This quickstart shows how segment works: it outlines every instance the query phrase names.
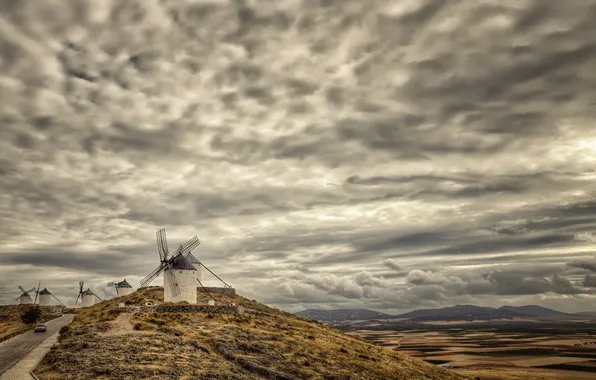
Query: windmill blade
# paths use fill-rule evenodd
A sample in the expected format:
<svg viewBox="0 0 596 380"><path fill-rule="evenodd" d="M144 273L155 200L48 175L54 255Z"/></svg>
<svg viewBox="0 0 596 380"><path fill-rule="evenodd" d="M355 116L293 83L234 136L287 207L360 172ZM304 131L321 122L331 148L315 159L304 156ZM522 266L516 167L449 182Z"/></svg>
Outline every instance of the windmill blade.
<svg viewBox="0 0 596 380"><path fill-rule="evenodd" d="M83 292L84 281L79 281L80 291L81 292Z"/></svg>
<svg viewBox="0 0 596 380"><path fill-rule="evenodd" d="M38 286L36 292L35 299L33 303L34 305L37 301L38 295L39 295L39 291L41 283L41 281L39 281Z"/></svg>
<svg viewBox="0 0 596 380"><path fill-rule="evenodd" d="M19 296L15 298L15 301L17 301L22 297L20 296Z"/></svg>
<svg viewBox="0 0 596 380"><path fill-rule="evenodd" d="M98 296L96 294L92 292L92 293L96 298L100 300L100 302L103 302L103 300Z"/></svg>
<svg viewBox="0 0 596 380"><path fill-rule="evenodd" d="M75 301L75 303L76 305L78 301L81 296L81 294L80 292Z"/></svg>
<svg viewBox="0 0 596 380"><path fill-rule="evenodd" d="M26 293L25 289L21 286L19 284L18 288L24 293Z"/></svg>
<svg viewBox="0 0 596 380"><path fill-rule="evenodd" d="M57 300L62 306L65 306L53 293L51 294L53 298Z"/></svg>
<svg viewBox="0 0 596 380"><path fill-rule="evenodd" d="M174 255L179 254L185 254L191 251L199 245L200 245L200 241L197 235L190 239L190 240L183 244L175 251Z"/></svg>
<svg viewBox="0 0 596 380"><path fill-rule="evenodd" d="M144 278L142 279L140 283L141 287L145 287L146 286L153 281L157 277L166 266L165 263L161 263L160 265L151 272Z"/></svg>
<svg viewBox="0 0 596 380"><path fill-rule="evenodd" d="M28 294L34 291L35 290L37 289L34 287L30 289L26 292Z"/></svg>
<svg viewBox="0 0 596 380"><path fill-rule="evenodd" d="M180 293L180 289L177 280L175 276L175 272L171 264L168 264L168 268L169 270L165 272L165 276L170 287L172 297L177 297Z"/></svg>
<svg viewBox="0 0 596 380"><path fill-rule="evenodd" d="M158 253L159 253L160 259L162 262L166 260L167 260L169 252L168 246L167 244L166 231L164 227L163 229L158 230L156 234Z"/></svg>
<svg viewBox="0 0 596 380"><path fill-rule="evenodd" d="M114 286L115 286L115 282L109 282L106 284L106 288L108 288Z"/></svg>

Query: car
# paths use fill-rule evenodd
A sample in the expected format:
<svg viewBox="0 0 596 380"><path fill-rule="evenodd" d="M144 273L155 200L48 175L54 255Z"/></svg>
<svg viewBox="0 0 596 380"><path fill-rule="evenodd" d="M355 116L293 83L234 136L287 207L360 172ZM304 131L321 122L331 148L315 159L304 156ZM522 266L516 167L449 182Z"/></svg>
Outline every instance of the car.
<svg viewBox="0 0 596 380"><path fill-rule="evenodd" d="M37 325L34 329L34 332L46 332L47 330L47 329L46 325L40 324L41 325Z"/></svg>

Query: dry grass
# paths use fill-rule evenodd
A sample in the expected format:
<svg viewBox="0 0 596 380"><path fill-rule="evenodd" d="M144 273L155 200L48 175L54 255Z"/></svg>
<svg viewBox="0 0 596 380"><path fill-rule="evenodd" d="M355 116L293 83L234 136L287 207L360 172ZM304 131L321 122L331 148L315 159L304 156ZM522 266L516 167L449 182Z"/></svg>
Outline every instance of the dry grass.
<svg viewBox="0 0 596 380"><path fill-rule="evenodd" d="M274 309L239 296L215 296L220 302L237 303L249 311L242 316L198 313L169 313L143 312L128 316L120 316L111 309L120 302L143 304L147 298L161 301L162 289L144 289L132 295L101 303L81 311L69 330L62 336L61 344L53 349L38 368L37 375L44 380L58 377L62 379L171 379L264 379L423 379L466 379L467 377L365 342L360 338L347 335L316 322Z"/></svg>
<svg viewBox="0 0 596 380"><path fill-rule="evenodd" d="M7 305L5 306L0 306L0 342L10 338L15 335L29 330L31 327L21 322L21 314L33 305ZM43 323L59 316L61 314L52 314L51 311L56 310L64 310L64 308L56 306L38 306L41 310L41 315L38 323Z"/></svg>

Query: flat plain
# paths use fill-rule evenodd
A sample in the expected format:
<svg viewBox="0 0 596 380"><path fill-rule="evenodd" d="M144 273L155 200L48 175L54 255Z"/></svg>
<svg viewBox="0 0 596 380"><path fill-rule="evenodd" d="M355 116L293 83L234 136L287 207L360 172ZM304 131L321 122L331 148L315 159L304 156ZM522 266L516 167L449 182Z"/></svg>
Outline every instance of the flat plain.
<svg viewBox="0 0 596 380"><path fill-rule="evenodd" d="M361 326L348 332L380 345L436 365L451 368L461 373L484 380L499 380L503 379L520 380L540 378L544 380L555 379L583 380L596 378L596 324L592 322L580 323L521 321L507 321L505 322L491 322L436 324L425 323L412 325L402 324Z"/></svg>

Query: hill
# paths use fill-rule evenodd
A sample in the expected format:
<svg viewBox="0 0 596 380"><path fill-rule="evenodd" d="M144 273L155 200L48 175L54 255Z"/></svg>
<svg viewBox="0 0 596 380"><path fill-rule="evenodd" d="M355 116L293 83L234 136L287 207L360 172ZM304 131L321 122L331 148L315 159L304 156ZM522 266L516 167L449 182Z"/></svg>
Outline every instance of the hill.
<svg viewBox="0 0 596 380"><path fill-rule="evenodd" d="M319 321L349 321L362 320L383 319L394 318L387 314L366 309L340 309L330 310L309 309L296 313L296 315L313 319Z"/></svg>
<svg viewBox="0 0 596 380"><path fill-rule="evenodd" d="M219 304L234 303L245 308L245 314L239 315L193 313L173 313L149 311L130 312L116 307L121 302L140 305L149 300L161 303L164 291L160 288L153 287L140 290L130 295L103 302L81 310L71 325L63 329L59 344L52 349L37 369L36 374L41 380L60 379L66 380L95 378L102 379L347 379L470 379L459 374L366 342L359 338L347 335L312 320L300 317L236 296L213 295ZM209 300L201 293L198 300L204 304Z"/></svg>
<svg viewBox="0 0 596 380"><path fill-rule="evenodd" d="M504 309L496 309L488 307L482 307L471 305L456 305L456 306L437 309L421 309L396 316L396 318L404 318L417 321L445 321L468 320L487 320L519 317L521 315L516 312Z"/></svg>
<svg viewBox="0 0 596 380"><path fill-rule="evenodd" d="M0 308L0 342L1 342L14 336L32 328L21 322L21 314L33 305L2 305ZM42 323L60 316L65 308L61 306L35 306L40 308L41 312L38 323Z"/></svg>
<svg viewBox="0 0 596 380"><path fill-rule="evenodd" d="M569 316L570 314L558 311L540 306L536 305L528 305L524 306L503 306L498 309L507 310L519 313L519 314L528 316L537 317L556 317Z"/></svg>

